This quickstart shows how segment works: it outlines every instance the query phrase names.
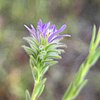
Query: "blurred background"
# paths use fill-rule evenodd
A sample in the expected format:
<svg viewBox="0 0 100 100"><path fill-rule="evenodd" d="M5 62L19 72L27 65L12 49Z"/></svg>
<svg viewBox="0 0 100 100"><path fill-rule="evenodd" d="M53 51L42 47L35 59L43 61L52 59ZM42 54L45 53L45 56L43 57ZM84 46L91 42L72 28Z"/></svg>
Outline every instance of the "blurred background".
<svg viewBox="0 0 100 100"><path fill-rule="evenodd" d="M28 31L25 29L24 24L28 25L32 24L36 27L38 20L41 19L45 22L51 21L51 23L55 23L59 29L62 24L67 24L67 28L63 33L67 34L71 34L73 36L70 38L65 38L63 41L67 46L69 48L65 49L65 54L62 54L62 59L58 61L60 62L54 66L52 66L45 76L46 77L47 77L46 87L44 91L44 92L39 99L40 100L60 100L68 86L73 79L77 70L81 64L87 56L89 48L89 45L92 33L92 28L95 23L97 27L98 28L100 24L100 0L0 0L0 100L25 100L25 91L27 88L31 94L32 92L33 86L34 80L33 82L31 71L29 65L29 58L21 46L26 44L26 43L22 38L29 35ZM93 66L87 76L88 80L89 79L88 83L84 88L76 99L77 100L100 100L100 58L97 63Z"/></svg>

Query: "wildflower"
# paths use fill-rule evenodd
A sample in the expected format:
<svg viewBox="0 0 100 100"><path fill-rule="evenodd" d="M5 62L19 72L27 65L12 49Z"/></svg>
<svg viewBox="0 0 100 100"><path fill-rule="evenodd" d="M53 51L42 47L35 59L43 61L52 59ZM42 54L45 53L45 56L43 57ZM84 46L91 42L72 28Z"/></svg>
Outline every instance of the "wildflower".
<svg viewBox="0 0 100 100"><path fill-rule="evenodd" d="M28 26L24 25L31 34L31 37L29 37L23 38L29 43L30 47L24 46L23 46L26 51L30 56L32 58L33 58L34 63L32 64L35 66L41 66L37 63L43 64L46 68L46 66L50 66L58 62L54 60L61 58L60 54L64 51L63 50L59 48L61 47L65 47L66 46L62 43L60 43L61 38L66 37L64 36L70 37L70 35L66 34L62 35L58 34L62 32L65 30L66 26L65 24L61 26L60 30L59 28L58 30L54 24L52 25L50 25L50 22L46 23L42 23L42 20L39 20L37 27L37 29L35 29L33 25L30 25L30 29Z"/></svg>
<svg viewBox="0 0 100 100"><path fill-rule="evenodd" d="M23 46L26 51L30 57L30 64L32 71L33 76L35 84L34 87L35 85L32 95L32 100L37 100L37 99L41 94L43 92L46 80L44 77L44 75L48 70L50 66L56 64L58 61L55 60L61 58L60 54L64 51L59 47L64 47L66 46L62 43L60 43L61 38L65 37L65 36L69 37L71 36L66 34L62 35L58 34L62 32L65 30L66 26L65 24L60 27L62 28L58 29L57 29L55 25L50 25L50 22L46 23L42 23L42 20L39 20L37 27L37 29L35 29L33 25L30 25L30 29L28 26L24 25L28 30L31 34L31 37L28 37L24 38L29 44L30 47L26 46Z"/></svg>
<svg viewBox="0 0 100 100"><path fill-rule="evenodd" d="M57 30L56 26L53 24L54 25L50 25L50 22L46 23L42 23L42 20L40 19L37 26L37 30L35 29L33 25L30 25L31 28L27 27L29 26L23 25L26 27L33 37L34 37L40 42L41 41L41 37L43 37L46 41L47 39L48 43L51 43L59 39L60 39L65 36L70 37L70 35L66 34L62 35L58 34L64 31L66 27L66 24L62 25L62 27L61 28Z"/></svg>

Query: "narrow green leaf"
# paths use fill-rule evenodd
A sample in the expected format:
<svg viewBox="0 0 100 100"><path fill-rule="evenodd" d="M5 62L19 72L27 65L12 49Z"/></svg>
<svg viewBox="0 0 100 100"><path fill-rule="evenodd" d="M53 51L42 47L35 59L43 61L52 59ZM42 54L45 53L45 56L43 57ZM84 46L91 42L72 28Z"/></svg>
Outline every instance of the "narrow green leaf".
<svg viewBox="0 0 100 100"><path fill-rule="evenodd" d="M61 44L60 44L55 47L59 48L67 48L67 45Z"/></svg>
<svg viewBox="0 0 100 100"><path fill-rule="evenodd" d="M100 46L95 52L95 53L92 58L90 63L92 67L93 64L94 65L100 56Z"/></svg>
<svg viewBox="0 0 100 100"><path fill-rule="evenodd" d="M38 79L39 75L38 70L36 66L35 65L33 69L34 69L35 80L36 79Z"/></svg>
<svg viewBox="0 0 100 100"><path fill-rule="evenodd" d="M45 58L46 60L47 58L54 59L61 59L61 55L60 57L57 52L51 52L47 53L47 54Z"/></svg>
<svg viewBox="0 0 100 100"><path fill-rule="evenodd" d="M92 33L92 37L90 45L90 50L92 50L93 50L96 37L96 26L94 25ZM92 52L93 51L91 51L91 52Z"/></svg>
<svg viewBox="0 0 100 100"><path fill-rule="evenodd" d="M100 42L100 27L97 34L97 37L95 43L95 48L97 48Z"/></svg>
<svg viewBox="0 0 100 100"><path fill-rule="evenodd" d="M40 88L38 93L38 97L41 95L44 89L45 85L43 84Z"/></svg>
<svg viewBox="0 0 100 100"><path fill-rule="evenodd" d="M24 48L28 55L34 55L32 56L36 57L36 55L33 49L31 49L31 48L24 45L25 46L21 46Z"/></svg>
<svg viewBox="0 0 100 100"><path fill-rule="evenodd" d="M68 88L63 97L62 100L72 100L74 91L75 91L76 87L72 85L74 84L72 83L71 83Z"/></svg>
<svg viewBox="0 0 100 100"><path fill-rule="evenodd" d="M49 58L48 58L44 60L43 59L42 63L47 62L55 61L53 59Z"/></svg>
<svg viewBox="0 0 100 100"><path fill-rule="evenodd" d="M37 51L39 51L39 47L38 49L39 46L37 42L35 41L37 40L32 40L34 39L30 37L29 39L29 37L25 37L24 40L26 40L29 44L32 49L36 52Z"/></svg>
<svg viewBox="0 0 100 100"><path fill-rule="evenodd" d="M51 50L56 48L55 45L57 44L53 43L50 43L52 44L48 44L45 48L45 50L50 50L51 48Z"/></svg>
<svg viewBox="0 0 100 100"><path fill-rule="evenodd" d="M79 86L77 88L75 92L74 90L73 99L75 99L79 93L86 84L88 80L83 80Z"/></svg>
<svg viewBox="0 0 100 100"><path fill-rule="evenodd" d="M43 79L41 84L42 84L38 93L38 98L42 93L43 91L45 86L46 78Z"/></svg>
<svg viewBox="0 0 100 100"><path fill-rule="evenodd" d="M84 78L82 75L82 71L84 70L84 64L82 64L79 69L78 73L76 75L75 79L74 84L80 84L81 82Z"/></svg>
<svg viewBox="0 0 100 100"><path fill-rule="evenodd" d="M36 87L34 91L34 92L37 98L38 97L39 97L43 91L45 82L46 82L46 79L41 80L38 84L37 82Z"/></svg>
<svg viewBox="0 0 100 100"><path fill-rule="evenodd" d="M56 59L61 59L61 56L57 55L50 55L45 58L48 59L46 58Z"/></svg>
<svg viewBox="0 0 100 100"><path fill-rule="evenodd" d="M26 90L26 100L31 100L30 94L28 90Z"/></svg>
<svg viewBox="0 0 100 100"><path fill-rule="evenodd" d="M54 65L58 63L58 61L52 61L47 65L51 66Z"/></svg>
<svg viewBox="0 0 100 100"><path fill-rule="evenodd" d="M31 67L32 75L35 82L35 75L33 66L29 66Z"/></svg>
<svg viewBox="0 0 100 100"><path fill-rule="evenodd" d="M60 54L66 52L62 49L57 49L57 50L59 53Z"/></svg>
<svg viewBox="0 0 100 100"><path fill-rule="evenodd" d="M29 43L31 44L29 44L32 49L36 52L39 52L39 48L33 44Z"/></svg>
<svg viewBox="0 0 100 100"><path fill-rule="evenodd" d="M47 50L47 53L57 52L58 54L58 50L56 49L49 49L51 50Z"/></svg>
<svg viewBox="0 0 100 100"><path fill-rule="evenodd" d="M42 76L48 71L49 67L49 66L45 67L44 67L41 73Z"/></svg>
<svg viewBox="0 0 100 100"><path fill-rule="evenodd" d="M24 37L23 39L27 41L29 43L34 43L34 45L39 46L39 44L37 40L33 37Z"/></svg>
<svg viewBox="0 0 100 100"><path fill-rule="evenodd" d="M42 84L46 84L45 83L47 79L45 77L42 81Z"/></svg>
<svg viewBox="0 0 100 100"><path fill-rule="evenodd" d="M32 67L37 64L37 61L35 57L31 55L30 56L30 63Z"/></svg>

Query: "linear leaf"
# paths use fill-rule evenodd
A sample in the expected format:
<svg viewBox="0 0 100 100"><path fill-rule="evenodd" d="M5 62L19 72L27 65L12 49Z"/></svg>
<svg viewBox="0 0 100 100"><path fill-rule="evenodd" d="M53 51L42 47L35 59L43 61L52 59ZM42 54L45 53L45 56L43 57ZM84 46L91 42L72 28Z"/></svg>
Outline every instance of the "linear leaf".
<svg viewBox="0 0 100 100"><path fill-rule="evenodd" d="M90 45L90 49L92 50L92 48L93 48L96 36L96 26L94 25L92 33L92 37Z"/></svg>
<svg viewBox="0 0 100 100"><path fill-rule="evenodd" d="M90 64L91 62L91 66L94 65L100 56L100 46L95 52L94 56L92 58Z"/></svg>
<svg viewBox="0 0 100 100"><path fill-rule="evenodd" d="M34 43L34 45L38 46L39 44L37 40L33 37L24 37L23 39L27 41L29 43Z"/></svg>
<svg viewBox="0 0 100 100"><path fill-rule="evenodd" d="M22 47L24 48L28 55L34 55L32 56L36 57L36 54L32 48L31 50L31 48L24 45Z"/></svg>
<svg viewBox="0 0 100 100"><path fill-rule="evenodd" d="M26 90L26 100L31 100L30 94L28 90Z"/></svg>

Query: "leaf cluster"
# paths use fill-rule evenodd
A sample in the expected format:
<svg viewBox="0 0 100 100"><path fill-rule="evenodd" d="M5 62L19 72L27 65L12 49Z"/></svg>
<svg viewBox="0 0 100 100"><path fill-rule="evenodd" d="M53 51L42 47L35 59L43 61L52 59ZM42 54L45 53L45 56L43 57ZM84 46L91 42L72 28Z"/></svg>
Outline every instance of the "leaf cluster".
<svg viewBox="0 0 100 100"><path fill-rule="evenodd" d="M41 94L43 90L45 85L44 86L46 79L45 80L44 75L48 70L50 66L56 64L57 62L56 58L57 59L60 59L61 58L60 54L63 52L64 52L61 48L61 47L65 47L65 45L61 44L63 43L57 42L48 43L46 39L42 38L41 37L41 41L38 41L36 38L32 37L25 37L24 39L28 42L29 46L23 46L23 47L27 53L30 57L30 64L32 72L32 73L34 80L35 84L33 93L35 94L32 94L32 98L38 98ZM27 91L27 95L29 94ZM28 95L27 98L29 97Z"/></svg>
<svg viewBox="0 0 100 100"><path fill-rule="evenodd" d="M100 27L96 36L96 27L94 24L92 35L93 33L90 45L89 53L86 59L81 65L76 75L74 80L73 81L70 85L68 89L65 93L62 100L72 100L76 98L76 97L84 86L85 86L87 82L87 78L86 80L85 78L90 69L96 62L100 56L100 49L99 45L100 41Z"/></svg>

